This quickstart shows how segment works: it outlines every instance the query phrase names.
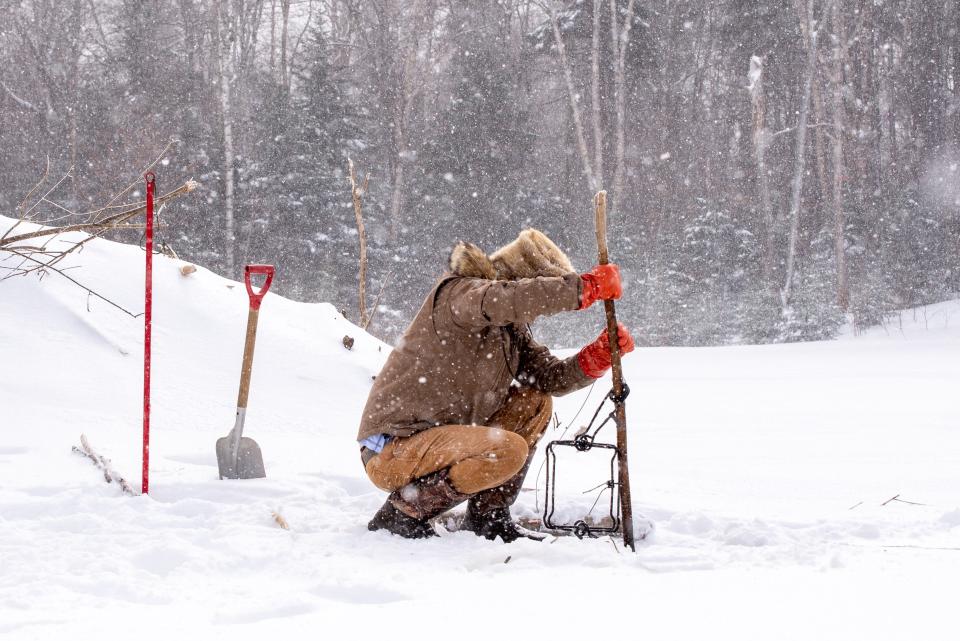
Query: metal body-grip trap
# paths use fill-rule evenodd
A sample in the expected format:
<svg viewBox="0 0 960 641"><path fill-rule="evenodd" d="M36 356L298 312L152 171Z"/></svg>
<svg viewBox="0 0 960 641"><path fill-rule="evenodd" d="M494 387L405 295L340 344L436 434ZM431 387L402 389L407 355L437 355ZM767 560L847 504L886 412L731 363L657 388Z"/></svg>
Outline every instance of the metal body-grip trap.
<svg viewBox="0 0 960 641"><path fill-rule="evenodd" d="M551 442L546 449L546 482L544 512L544 526L549 529L571 532L579 538L594 537L604 534L613 534L620 531L621 521L619 482L620 449L614 444L596 441L597 434L608 422L615 421L615 409L609 413L599 425L593 427L605 403L609 400L614 403L615 408L624 401L629 393L629 388L624 382L622 394L616 397L612 389L598 407L588 425L581 429L572 440L559 440ZM557 448L573 448L576 452L585 453L597 449L608 450L611 456L609 464L610 478L587 492L602 488L590 512L597 506L604 491L610 491L609 512L606 518L592 519L589 513L582 518L570 523L558 523L553 519L556 511L557 459Z"/></svg>

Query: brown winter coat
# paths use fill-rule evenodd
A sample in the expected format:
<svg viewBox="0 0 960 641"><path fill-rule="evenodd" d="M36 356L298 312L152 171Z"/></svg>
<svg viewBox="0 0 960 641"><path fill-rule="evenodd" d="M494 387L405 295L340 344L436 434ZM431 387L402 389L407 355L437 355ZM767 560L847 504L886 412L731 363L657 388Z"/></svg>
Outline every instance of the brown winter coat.
<svg viewBox="0 0 960 641"><path fill-rule="evenodd" d="M575 272L559 276L503 280L463 276L475 273L452 264L455 270L439 280L376 378L364 409L357 441L382 433L403 437L437 425L485 425L505 401L512 380L552 395L563 395L582 388L595 381L582 372L575 357L560 360L532 338L528 324L538 317L579 308L581 280Z"/></svg>

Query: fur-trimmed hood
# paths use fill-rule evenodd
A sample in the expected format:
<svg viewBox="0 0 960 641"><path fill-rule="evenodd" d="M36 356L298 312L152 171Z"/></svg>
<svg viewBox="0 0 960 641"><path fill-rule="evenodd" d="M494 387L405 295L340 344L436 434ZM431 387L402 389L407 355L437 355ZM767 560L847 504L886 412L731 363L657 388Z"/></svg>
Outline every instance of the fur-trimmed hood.
<svg viewBox="0 0 960 641"><path fill-rule="evenodd" d="M462 241L458 242L452 251L449 260L449 267L452 273L460 276L493 280L514 280L544 276L562 276L575 271L568 257L542 232L531 228L521 232L517 239L488 256L478 246Z"/></svg>

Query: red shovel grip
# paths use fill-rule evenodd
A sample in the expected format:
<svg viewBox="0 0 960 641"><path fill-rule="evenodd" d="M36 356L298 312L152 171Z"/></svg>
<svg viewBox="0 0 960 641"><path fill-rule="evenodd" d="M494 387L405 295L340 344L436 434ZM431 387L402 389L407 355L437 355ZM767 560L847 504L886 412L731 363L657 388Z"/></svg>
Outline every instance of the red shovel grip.
<svg viewBox="0 0 960 641"><path fill-rule="evenodd" d="M254 310L258 310L264 297L270 288L275 272L275 267L271 265L251 264L253 265L246 265L244 274L245 284L250 300L250 308ZM254 292L251 281L251 276L255 274L267 276L259 292Z"/></svg>

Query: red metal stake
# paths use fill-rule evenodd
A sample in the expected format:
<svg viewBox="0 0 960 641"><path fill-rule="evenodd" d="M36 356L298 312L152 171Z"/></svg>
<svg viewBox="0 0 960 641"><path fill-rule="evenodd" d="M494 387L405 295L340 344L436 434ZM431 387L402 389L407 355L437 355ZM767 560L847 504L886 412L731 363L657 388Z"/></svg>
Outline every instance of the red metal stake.
<svg viewBox="0 0 960 641"><path fill-rule="evenodd" d="M154 172L149 172L145 174L146 186L146 219L145 244L146 256L145 279L144 366L143 442L142 467L142 494L148 494L149 486L149 447L151 348L152 320L152 275L154 196L156 178Z"/></svg>

